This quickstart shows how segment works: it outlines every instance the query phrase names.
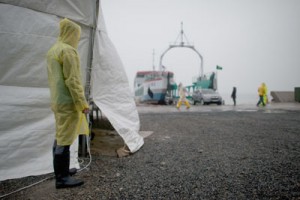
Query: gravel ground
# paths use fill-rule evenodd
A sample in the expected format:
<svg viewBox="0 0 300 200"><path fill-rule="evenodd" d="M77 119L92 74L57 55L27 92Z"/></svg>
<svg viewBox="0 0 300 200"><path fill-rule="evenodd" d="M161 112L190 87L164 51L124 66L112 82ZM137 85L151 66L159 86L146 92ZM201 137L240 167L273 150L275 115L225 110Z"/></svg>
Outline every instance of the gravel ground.
<svg viewBox="0 0 300 200"><path fill-rule="evenodd" d="M260 109L256 111L239 111L189 112L140 113L141 130L155 132L145 139L145 144L142 149L133 155L123 158L108 156L93 155L93 161L89 169L77 174L76 177L81 178L85 181L84 185L78 188L55 190L53 178L40 184L9 196L3 199L124 199L300 199L300 110L273 110L269 112ZM51 175L31 177L0 182L0 195L4 194ZM85 159L85 163L89 160Z"/></svg>

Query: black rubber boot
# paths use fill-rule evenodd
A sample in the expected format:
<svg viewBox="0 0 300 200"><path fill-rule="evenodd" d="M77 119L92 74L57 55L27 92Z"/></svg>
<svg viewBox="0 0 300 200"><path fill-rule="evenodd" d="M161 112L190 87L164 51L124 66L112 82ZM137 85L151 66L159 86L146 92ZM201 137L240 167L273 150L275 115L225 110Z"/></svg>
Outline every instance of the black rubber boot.
<svg viewBox="0 0 300 200"><path fill-rule="evenodd" d="M69 175L72 176L76 174L77 173L77 169L76 168L73 168L69 169Z"/></svg>
<svg viewBox="0 0 300 200"><path fill-rule="evenodd" d="M72 176L76 174L77 173L77 169L76 168L73 168L69 169L69 175ZM52 151L53 159L55 157L55 153L54 153L56 145L56 141L53 146Z"/></svg>
<svg viewBox="0 0 300 200"><path fill-rule="evenodd" d="M58 189L63 188L76 187L84 184L84 182L83 181L72 178L69 174L70 152L69 154L69 151L65 151L67 152L63 152L63 154L59 154L54 156L54 169L56 180L56 188Z"/></svg>
<svg viewBox="0 0 300 200"><path fill-rule="evenodd" d="M75 187L83 185L84 183L83 181L75 179L69 176L65 177L64 177L58 180L56 180L56 189L67 188Z"/></svg>

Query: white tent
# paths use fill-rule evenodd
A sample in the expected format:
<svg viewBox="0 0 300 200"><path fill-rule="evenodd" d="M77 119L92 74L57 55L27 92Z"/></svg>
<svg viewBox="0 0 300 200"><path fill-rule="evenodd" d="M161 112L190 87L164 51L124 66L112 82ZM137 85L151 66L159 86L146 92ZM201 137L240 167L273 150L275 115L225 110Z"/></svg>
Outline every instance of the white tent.
<svg viewBox="0 0 300 200"><path fill-rule="evenodd" d="M56 40L59 32L59 19L66 17L78 23L82 29L82 34L79 47L83 77L88 86L91 81L91 96L96 104L106 116L132 152L137 151L144 143L143 138L138 134L139 128L139 119L133 98L130 92L128 81L121 61L113 45L107 35L99 1L95 0L21 0L0 0L0 95L0 180L36 175L52 172L52 146L55 132L54 117L50 109L50 96L48 87L46 65L46 53ZM71 147L71 167L79 167L77 159L78 142Z"/></svg>

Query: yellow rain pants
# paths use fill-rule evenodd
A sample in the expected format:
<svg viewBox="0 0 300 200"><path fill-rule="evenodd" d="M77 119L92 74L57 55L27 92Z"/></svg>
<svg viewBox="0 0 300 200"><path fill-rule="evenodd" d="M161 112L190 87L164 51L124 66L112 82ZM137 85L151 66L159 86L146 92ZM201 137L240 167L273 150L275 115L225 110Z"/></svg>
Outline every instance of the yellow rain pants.
<svg viewBox="0 0 300 200"><path fill-rule="evenodd" d="M81 32L80 26L67 19L63 19L60 23L60 34L58 40L47 53L47 62L48 80L51 97L51 108L54 113L56 122L56 135L57 145L64 146L72 144L79 134L88 134L89 132L87 121L83 112L83 110L89 108L84 95L84 90L82 84L80 66L80 62L77 48Z"/></svg>
<svg viewBox="0 0 300 200"><path fill-rule="evenodd" d="M179 100L176 107L179 109L181 106L182 102L184 102L187 108L190 108L190 105L188 101L187 100L183 100L183 101L179 99Z"/></svg>

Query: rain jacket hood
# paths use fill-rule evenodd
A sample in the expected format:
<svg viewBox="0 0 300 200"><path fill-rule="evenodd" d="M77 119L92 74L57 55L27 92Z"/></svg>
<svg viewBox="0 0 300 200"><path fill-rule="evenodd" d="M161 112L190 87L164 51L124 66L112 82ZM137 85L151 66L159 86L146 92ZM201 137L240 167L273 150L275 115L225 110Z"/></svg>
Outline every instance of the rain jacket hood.
<svg viewBox="0 0 300 200"><path fill-rule="evenodd" d="M66 19L61 20L60 23L60 34L58 40L64 43L68 44L76 49L77 49L80 38L81 32L81 27L73 22L65 18Z"/></svg>

